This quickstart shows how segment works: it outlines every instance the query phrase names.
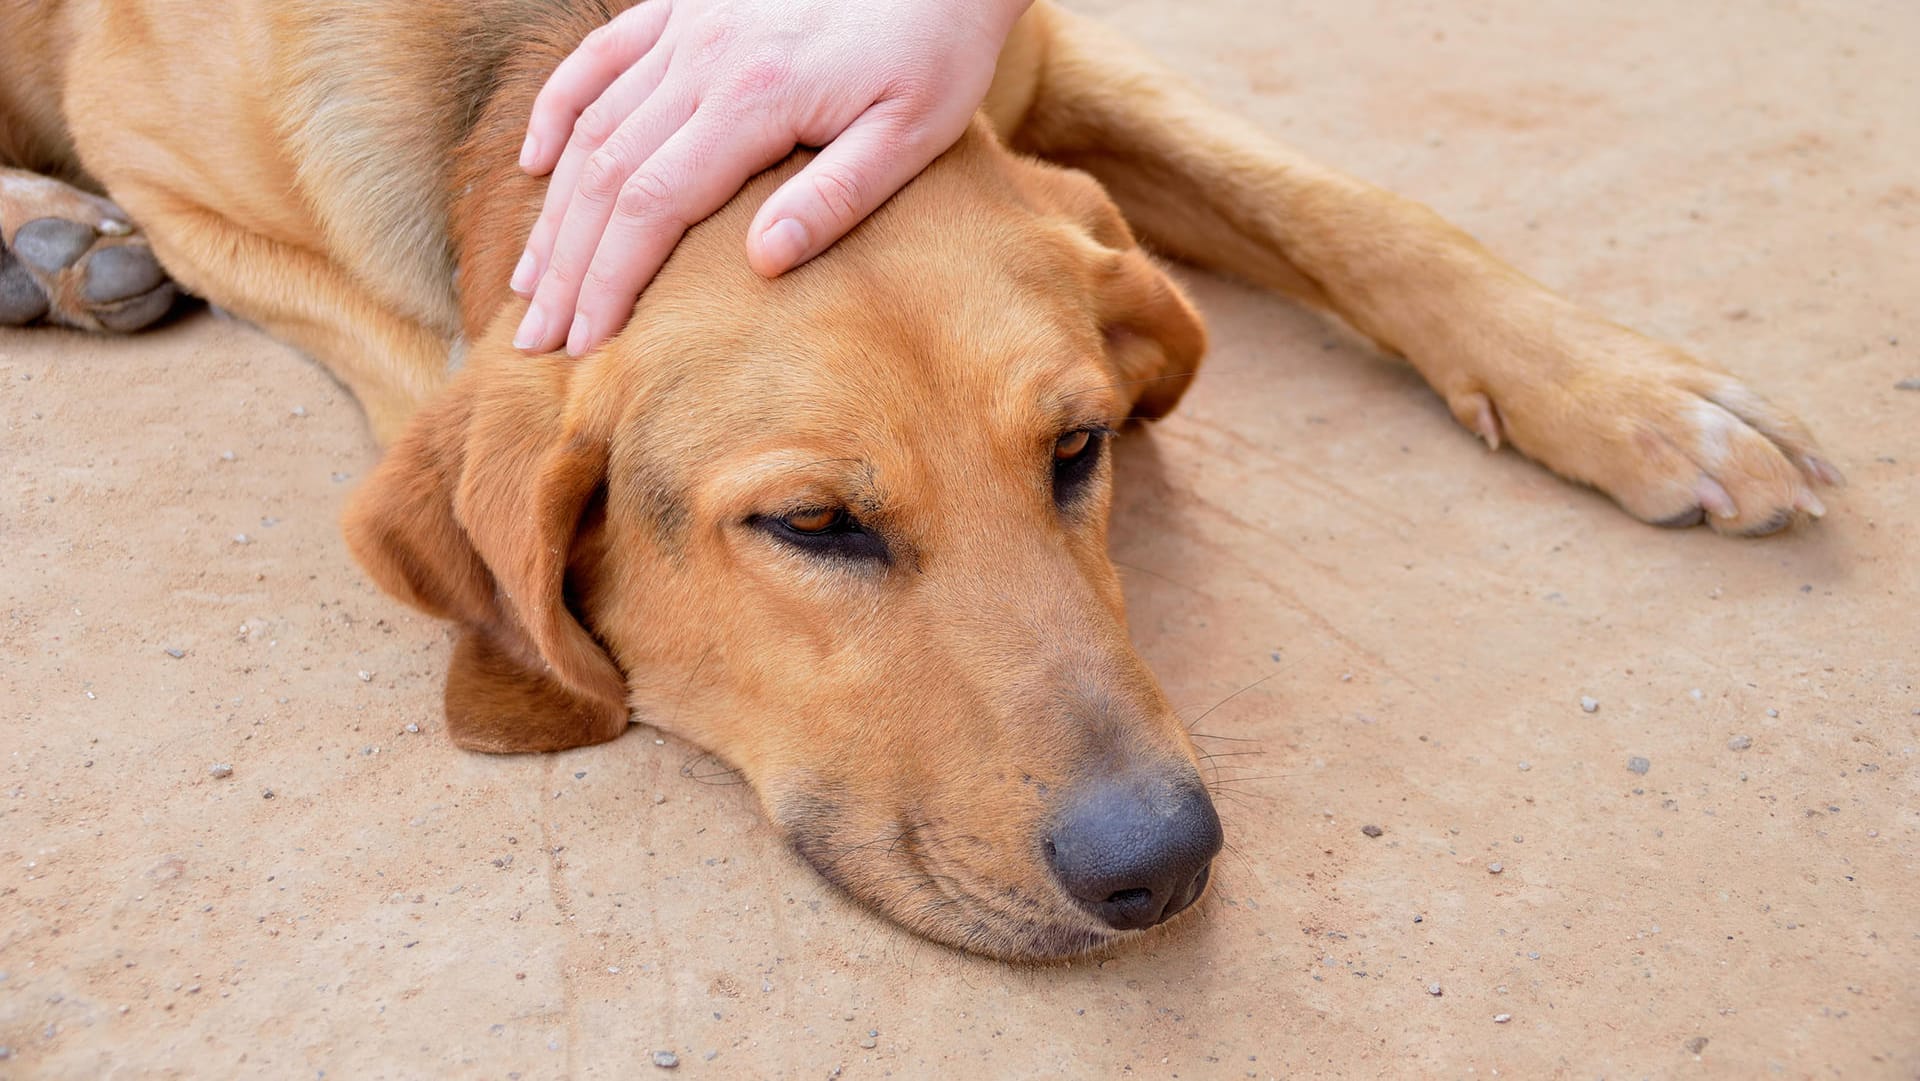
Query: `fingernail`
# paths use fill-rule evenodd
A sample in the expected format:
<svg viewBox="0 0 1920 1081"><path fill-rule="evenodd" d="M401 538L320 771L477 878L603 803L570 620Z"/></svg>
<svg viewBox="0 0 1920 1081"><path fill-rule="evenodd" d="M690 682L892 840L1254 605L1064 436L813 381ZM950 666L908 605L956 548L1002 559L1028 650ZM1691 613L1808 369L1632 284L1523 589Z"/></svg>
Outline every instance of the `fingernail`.
<svg viewBox="0 0 1920 1081"><path fill-rule="evenodd" d="M538 347L545 334L545 318L539 306L535 304L530 306L513 339L514 347L528 352Z"/></svg>
<svg viewBox="0 0 1920 1081"><path fill-rule="evenodd" d="M810 244L807 231L802 223L795 219L787 218L776 222L762 234L762 250L769 264L783 272L797 265L805 258Z"/></svg>
<svg viewBox="0 0 1920 1081"><path fill-rule="evenodd" d="M1811 518L1818 519L1824 517L1826 509L1822 501L1810 490L1803 489L1796 495L1795 506L1799 509L1805 511Z"/></svg>
<svg viewBox="0 0 1920 1081"><path fill-rule="evenodd" d="M530 170L536 158L538 146L535 136L530 133L525 140L521 149L519 161L523 170Z"/></svg>
<svg viewBox="0 0 1920 1081"><path fill-rule="evenodd" d="M533 255L531 251L524 251L510 279L510 286L513 291L524 296L532 293L536 280Z"/></svg>
<svg viewBox="0 0 1920 1081"><path fill-rule="evenodd" d="M585 352L589 333L587 318L583 315L576 315L568 335L566 350L570 356L577 357Z"/></svg>

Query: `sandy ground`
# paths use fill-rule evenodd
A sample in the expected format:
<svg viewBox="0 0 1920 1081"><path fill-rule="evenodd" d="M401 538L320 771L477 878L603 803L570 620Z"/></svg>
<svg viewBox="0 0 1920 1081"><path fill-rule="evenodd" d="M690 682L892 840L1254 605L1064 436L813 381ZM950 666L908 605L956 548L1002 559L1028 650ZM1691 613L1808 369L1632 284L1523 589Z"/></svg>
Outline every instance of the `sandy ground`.
<svg viewBox="0 0 1920 1081"><path fill-rule="evenodd" d="M479 758L446 743L436 713L448 636L371 588L336 537L336 512L375 456L354 404L313 366L252 330L201 316L133 341L36 331L0 335L6 488L1 526L0 1077L632 1077L670 1048L683 1075L719 1077L1914 1077L1920 1074L1920 395L1894 386L1920 374L1919 9L1910 4L1279 3L1097 4L1236 109L1319 155L1436 204L1542 279L1631 323L1722 359L1801 413L1853 478L1820 526L1759 543L1648 529L1517 458L1483 451L1411 376L1308 315L1229 283L1192 280L1218 334L1212 366L1177 418L1125 444L1113 552L1126 566L1136 637L1175 699L1251 754L1220 774L1231 847L1203 909L1107 960L1013 968L926 945L842 900L782 847L753 804L692 747L645 726L610 746L538 759Z"/></svg>

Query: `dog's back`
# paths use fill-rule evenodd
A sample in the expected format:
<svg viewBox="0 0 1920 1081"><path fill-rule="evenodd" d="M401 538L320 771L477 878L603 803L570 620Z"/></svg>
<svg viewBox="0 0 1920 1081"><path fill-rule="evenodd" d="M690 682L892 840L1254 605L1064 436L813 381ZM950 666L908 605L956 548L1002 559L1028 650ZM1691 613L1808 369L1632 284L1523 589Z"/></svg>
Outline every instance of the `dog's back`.
<svg viewBox="0 0 1920 1081"><path fill-rule="evenodd" d="M626 4L601 0L437 0L399 5L373 0L194 3L187 0L54 0L45 4L0 6L0 162L126 194L148 185L164 189L175 202L203 205L254 235L327 256L385 306L452 340L461 333L455 256L447 234L459 148L492 95L507 81L537 82L580 38Z"/></svg>

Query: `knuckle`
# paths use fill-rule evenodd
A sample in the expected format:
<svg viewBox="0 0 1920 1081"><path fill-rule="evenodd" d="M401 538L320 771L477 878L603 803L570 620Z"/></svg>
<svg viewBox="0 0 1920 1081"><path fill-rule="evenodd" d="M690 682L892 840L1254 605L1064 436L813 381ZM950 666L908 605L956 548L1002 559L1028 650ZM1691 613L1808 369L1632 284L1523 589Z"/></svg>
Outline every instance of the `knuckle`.
<svg viewBox="0 0 1920 1081"><path fill-rule="evenodd" d="M546 276L551 286L571 291L576 289L582 276L573 266L571 260L561 257L561 253L556 252L548 267Z"/></svg>
<svg viewBox="0 0 1920 1081"><path fill-rule="evenodd" d="M702 66L725 61L738 41L738 29L731 17L715 14L705 19L693 33L690 45L693 60Z"/></svg>
<svg viewBox="0 0 1920 1081"><path fill-rule="evenodd" d="M793 68L790 59L777 54L763 53L750 57L738 65L731 78L731 88L738 94L757 96L766 94L783 86L790 80Z"/></svg>
<svg viewBox="0 0 1920 1081"><path fill-rule="evenodd" d="M824 168L811 177L811 187L815 196L837 220L850 223L861 216L864 203L864 185L842 169Z"/></svg>
<svg viewBox="0 0 1920 1081"><path fill-rule="evenodd" d="M610 22L601 25L589 32L581 42L580 50L600 59L612 59L620 42L620 35L617 22Z"/></svg>
<svg viewBox="0 0 1920 1081"><path fill-rule="evenodd" d="M620 191L630 171L621 157L609 148L604 147L591 154L583 166L579 177L578 186L581 193L592 198L603 200L610 198Z"/></svg>
<svg viewBox="0 0 1920 1081"><path fill-rule="evenodd" d="M630 176L620 190L616 205L616 212L625 217L640 219L659 219L672 217L674 202L674 191L671 185L655 171L644 169Z"/></svg>
<svg viewBox="0 0 1920 1081"><path fill-rule="evenodd" d="M601 103L595 103L581 113L574 127L575 141L585 148L596 148L604 144L616 129L621 119L613 110Z"/></svg>

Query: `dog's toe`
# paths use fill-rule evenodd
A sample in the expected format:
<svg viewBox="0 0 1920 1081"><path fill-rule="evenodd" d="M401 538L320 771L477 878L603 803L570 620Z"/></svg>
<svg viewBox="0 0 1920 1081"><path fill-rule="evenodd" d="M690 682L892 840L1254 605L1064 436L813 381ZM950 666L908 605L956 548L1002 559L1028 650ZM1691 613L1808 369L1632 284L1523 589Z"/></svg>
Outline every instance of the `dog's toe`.
<svg viewBox="0 0 1920 1081"><path fill-rule="evenodd" d="M149 293L167 281L167 276L146 245L124 244L98 250L88 258L84 270L83 298L90 304L109 304Z"/></svg>
<svg viewBox="0 0 1920 1081"><path fill-rule="evenodd" d="M91 225L84 222L61 218L44 217L23 223L14 236L12 247L20 261L43 274L57 273L73 265L94 244L97 234Z"/></svg>
<svg viewBox="0 0 1920 1081"><path fill-rule="evenodd" d="M145 238L116 204L52 179L11 169L0 172L0 264L0 325L23 325L39 321L85 329L124 332L140 329L165 316L180 295Z"/></svg>
<svg viewBox="0 0 1920 1081"><path fill-rule="evenodd" d="M119 332L129 332L143 328L165 315L173 305L178 293L145 243L127 243L98 249L80 267L84 283L80 295L103 329Z"/></svg>
<svg viewBox="0 0 1920 1081"><path fill-rule="evenodd" d="M0 248L0 326L22 326L46 316L50 302L34 275L7 250Z"/></svg>

